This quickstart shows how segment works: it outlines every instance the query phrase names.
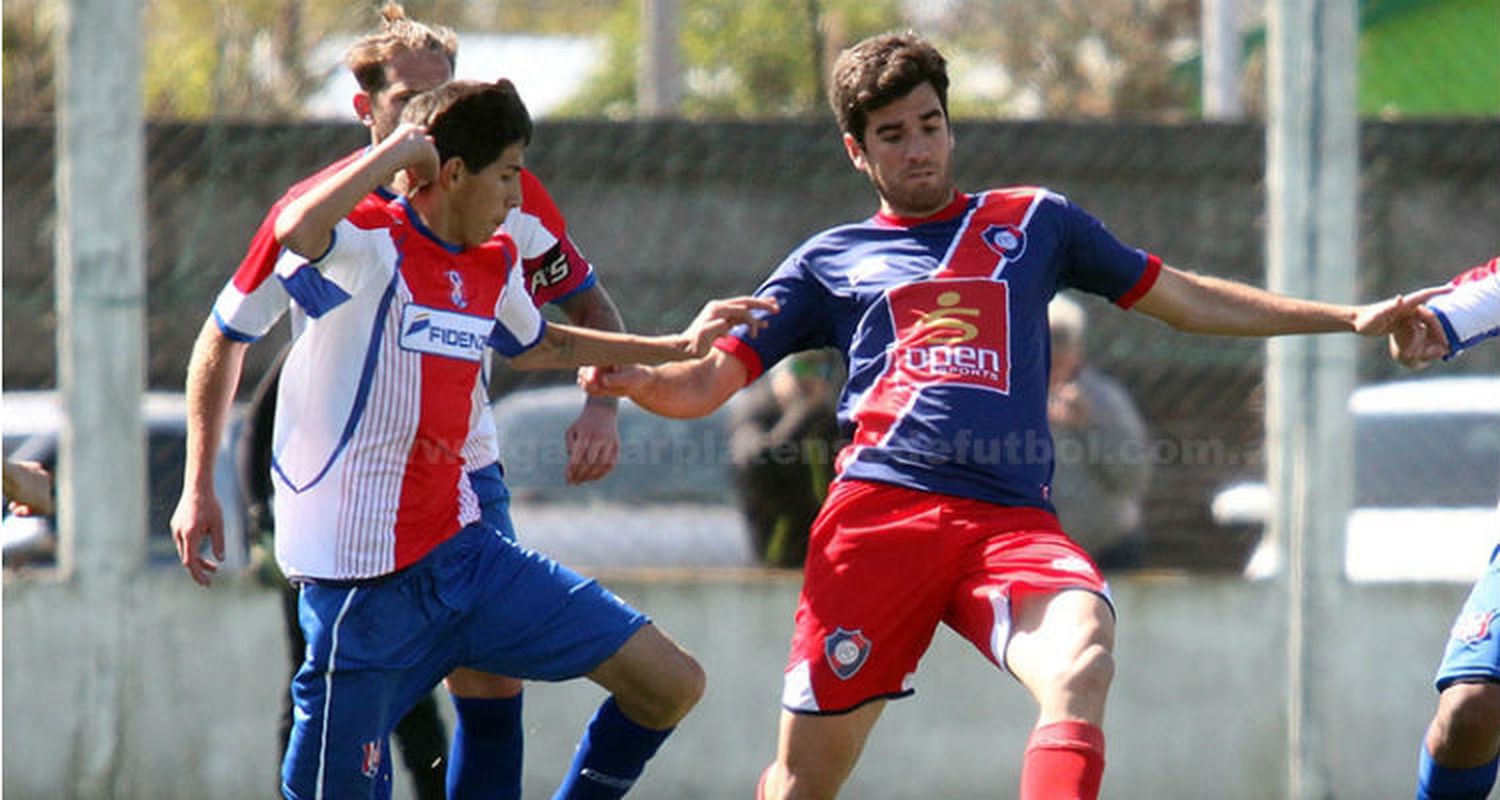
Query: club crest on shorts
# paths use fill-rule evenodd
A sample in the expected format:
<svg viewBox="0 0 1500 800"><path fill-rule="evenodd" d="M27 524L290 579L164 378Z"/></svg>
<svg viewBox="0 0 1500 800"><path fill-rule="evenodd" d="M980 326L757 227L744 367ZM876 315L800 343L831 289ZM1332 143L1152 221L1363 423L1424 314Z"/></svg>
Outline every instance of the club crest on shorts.
<svg viewBox="0 0 1500 800"><path fill-rule="evenodd" d="M870 640L859 630L850 631L842 628L838 628L825 638L825 655L831 668L840 679L847 680L857 673L866 661L872 646Z"/></svg>
<svg viewBox="0 0 1500 800"><path fill-rule="evenodd" d="M1491 610L1484 610L1469 613L1458 618L1451 631L1452 638L1467 644L1473 644L1485 639L1490 633L1495 616L1495 612Z"/></svg>
<svg viewBox="0 0 1500 800"><path fill-rule="evenodd" d="M382 757L382 746L379 740L362 743L361 747L363 754L361 769L363 776L374 779L379 774Z"/></svg>

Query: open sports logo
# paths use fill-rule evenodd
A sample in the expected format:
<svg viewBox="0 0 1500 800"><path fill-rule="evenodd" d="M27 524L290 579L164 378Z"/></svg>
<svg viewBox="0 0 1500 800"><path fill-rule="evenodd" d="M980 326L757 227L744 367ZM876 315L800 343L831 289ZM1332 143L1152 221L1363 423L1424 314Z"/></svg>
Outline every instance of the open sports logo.
<svg viewBox="0 0 1500 800"><path fill-rule="evenodd" d="M1010 364L1008 345L1008 286L1006 282L986 279L930 280L893 289L888 295L895 332L892 355L897 361L897 373L913 384L963 383L1008 393Z"/></svg>

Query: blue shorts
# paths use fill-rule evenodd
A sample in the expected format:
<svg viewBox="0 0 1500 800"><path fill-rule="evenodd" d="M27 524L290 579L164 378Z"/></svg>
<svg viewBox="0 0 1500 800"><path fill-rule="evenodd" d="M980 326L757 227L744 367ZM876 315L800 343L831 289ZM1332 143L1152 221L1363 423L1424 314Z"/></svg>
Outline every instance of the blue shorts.
<svg viewBox="0 0 1500 800"><path fill-rule="evenodd" d="M497 461L487 466L468 472L470 484L478 499L483 522L493 528L512 541L516 541L516 533L513 522L509 514L510 493L503 479L503 470Z"/></svg>
<svg viewBox="0 0 1500 800"><path fill-rule="evenodd" d="M1440 691L1459 679L1483 679L1500 681L1500 547L1495 548L1485 571L1476 582L1453 626L1450 638L1435 680L1436 688Z"/></svg>
<svg viewBox="0 0 1500 800"><path fill-rule="evenodd" d="M585 675L615 653L648 619L602 586L537 553L520 547L481 522L464 528L417 563L397 573L361 582L308 582L300 590L299 614L308 649L291 686L296 718L283 769L283 793L290 798L333 797L387 797L391 788L382 766L390 759L384 745L397 720L457 666L532 680L560 681Z"/></svg>

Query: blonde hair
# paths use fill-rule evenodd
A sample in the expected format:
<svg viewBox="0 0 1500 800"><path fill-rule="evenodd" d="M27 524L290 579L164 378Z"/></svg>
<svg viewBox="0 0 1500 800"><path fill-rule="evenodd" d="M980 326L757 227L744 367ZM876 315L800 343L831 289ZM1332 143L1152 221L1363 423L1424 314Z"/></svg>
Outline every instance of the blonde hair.
<svg viewBox="0 0 1500 800"><path fill-rule="evenodd" d="M379 9L382 23L379 29L357 40L345 54L344 62L354 75L361 89L368 93L375 93L386 86L385 66L400 52L435 51L445 56L451 69L455 66L458 43L456 33L448 27L423 23L409 18L403 6L392 0Z"/></svg>

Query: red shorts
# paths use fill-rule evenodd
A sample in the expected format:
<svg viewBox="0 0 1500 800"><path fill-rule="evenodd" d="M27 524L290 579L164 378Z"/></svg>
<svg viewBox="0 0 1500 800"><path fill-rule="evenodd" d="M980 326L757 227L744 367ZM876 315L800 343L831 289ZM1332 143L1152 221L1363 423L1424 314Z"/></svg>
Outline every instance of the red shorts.
<svg viewBox="0 0 1500 800"><path fill-rule="evenodd" d="M940 621L953 628L1002 669L1011 626L1010 608L1017 598L1029 593L1079 589L1095 592L1109 601L1108 585L1086 552L1063 533L1054 514L1037 508L1013 507L871 482L837 481L812 528L804 580L784 682L782 704L790 711L806 713L843 713L875 699L910 695L911 679Z"/></svg>

